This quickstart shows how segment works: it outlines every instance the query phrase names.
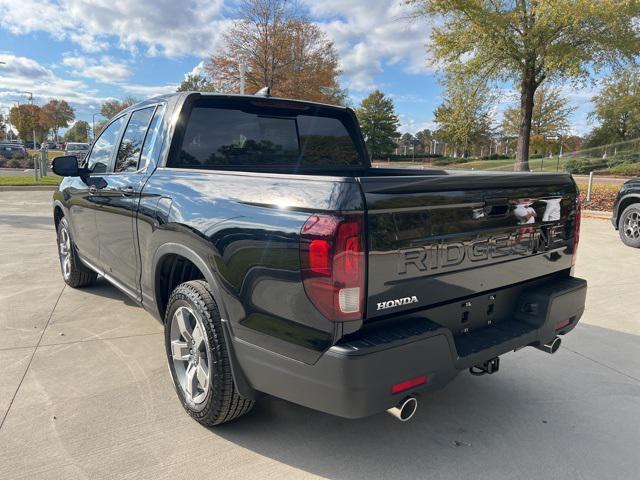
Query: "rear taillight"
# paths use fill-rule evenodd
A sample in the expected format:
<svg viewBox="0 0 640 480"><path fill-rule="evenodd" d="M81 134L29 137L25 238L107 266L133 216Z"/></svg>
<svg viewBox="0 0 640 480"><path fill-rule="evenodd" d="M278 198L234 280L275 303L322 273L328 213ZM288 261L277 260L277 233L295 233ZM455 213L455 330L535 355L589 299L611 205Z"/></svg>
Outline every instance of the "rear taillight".
<svg viewBox="0 0 640 480"><path fill-rule="evenodd" d="M574 266L576 262L577 256L577 252L579 241L580 234L581 214L581 199L578 193L575 200L575 211L574 222L573 239L572 266Z"/></svg>
<svg viewBox="0 0 640 480"><path fill-rule="evenodd" d="M301 267L303 282L306 294L318 310L328 319L334 321L358 320L362 318L364 305L365 258L363 235L363 215L345 215L341 216L318 214L313 214L306 222L301 230L300 247Z"/></svg>

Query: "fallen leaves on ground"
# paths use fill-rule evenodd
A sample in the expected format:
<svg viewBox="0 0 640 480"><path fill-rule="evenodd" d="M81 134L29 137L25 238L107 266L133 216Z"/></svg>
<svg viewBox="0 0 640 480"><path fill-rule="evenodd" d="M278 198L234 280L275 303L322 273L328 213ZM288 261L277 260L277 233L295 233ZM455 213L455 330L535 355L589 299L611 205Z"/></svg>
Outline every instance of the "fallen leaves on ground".
<svg viewBox="0 0 640 480"><path fill-rule="evenodd" d="M578 184L582 205L584 209L608 212L612 211L616 195L620 188L620 185L602 184L594 184L592 187L591 197L589 202L586 201L587 193L587 183L582 184Z"/></svg>

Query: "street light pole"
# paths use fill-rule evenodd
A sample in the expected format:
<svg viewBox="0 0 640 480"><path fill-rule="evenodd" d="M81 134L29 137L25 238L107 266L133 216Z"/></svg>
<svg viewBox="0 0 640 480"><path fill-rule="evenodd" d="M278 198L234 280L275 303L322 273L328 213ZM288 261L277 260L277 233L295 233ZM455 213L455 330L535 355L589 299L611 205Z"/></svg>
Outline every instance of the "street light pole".
<svg viewBox="0 0 640 480"><path fill-rule="evenodd" d="M37 160L35 154L34 156L34 179L37 183L38 177ZM29 101L30 105L34 106L33 94L32 92L24 91L20 93L27 94L29 97ZM32 131L33 139L33 150L36 150L36 143L35 124Z"/></svg>
<svg viewBox="0 0 640 480"><path fill-rule="evenodd" d="M240 94L243 95L245 94L245 79L247 71L247 65L245 62L241 61L238 66L240 75Z"/></svg>

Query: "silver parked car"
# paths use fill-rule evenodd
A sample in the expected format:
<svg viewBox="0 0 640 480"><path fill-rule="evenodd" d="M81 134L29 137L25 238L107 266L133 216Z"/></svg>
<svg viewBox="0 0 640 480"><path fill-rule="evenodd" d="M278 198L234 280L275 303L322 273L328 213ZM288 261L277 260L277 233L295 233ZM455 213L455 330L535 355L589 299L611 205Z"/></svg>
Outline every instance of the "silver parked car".
<svg viewBox="0 0 640 480"><path fill-rule="evenodd" d="M89 149L89 143L68 142L65 147L64 151L65 155L72 155L77 157L79 164L85 157Z"/></svg>

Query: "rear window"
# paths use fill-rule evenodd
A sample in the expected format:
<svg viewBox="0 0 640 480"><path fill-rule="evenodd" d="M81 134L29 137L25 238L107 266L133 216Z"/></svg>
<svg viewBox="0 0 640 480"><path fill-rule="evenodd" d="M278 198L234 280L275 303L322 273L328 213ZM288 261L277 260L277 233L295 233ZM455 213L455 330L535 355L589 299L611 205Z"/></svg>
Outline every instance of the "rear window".
<svg viewBox="0 0 640 480"><path fill-rule="evenodd" d="M277 167L351 167L363 165L352 134L348 131L349 118L346 112L301 104L290 104L292 108L280 108L276 102L268 102L266 108L263 101L218 105L197 105L191 110L178 154L169 162L169 166L187 168L226 168Z"/></svg>

